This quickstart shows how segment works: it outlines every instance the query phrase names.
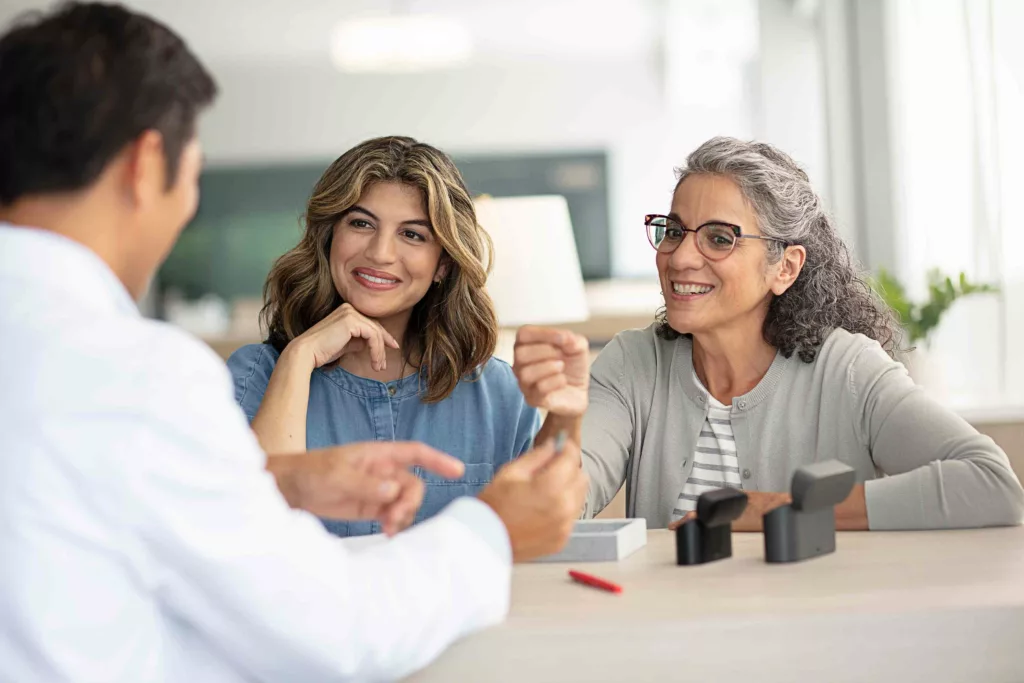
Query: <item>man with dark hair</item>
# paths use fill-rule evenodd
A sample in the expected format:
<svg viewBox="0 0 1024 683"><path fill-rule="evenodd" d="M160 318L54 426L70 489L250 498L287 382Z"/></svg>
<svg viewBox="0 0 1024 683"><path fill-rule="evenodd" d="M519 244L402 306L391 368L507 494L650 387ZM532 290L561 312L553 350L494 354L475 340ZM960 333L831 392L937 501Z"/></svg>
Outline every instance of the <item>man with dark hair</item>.
<svg viewBox="0 0 1024 683"><path fill-rule="evenodd" d="M0 85L0 102L4 102L0 142L5 157L0 167L0 204L9 204L22 195L74 191L94 182L112 158L147 129L161 134L169 189L177 173L186 144L194 137L197 113L212 103L217 89L212 77L187 48L181 38L161 24L115 5L71 5L49 21L27 22L6 34L0 47L0 63L5 67ZM30 66L19 73L16 65Z"/></svg>
<svg viewBox="0 0 1024 683"><path fill-rule="evenodd" d="M266 456L236 405L226 367L203 344L170 326L141 318L134 304L197 207L201 155L195 120L216 94L215 82L178 36L160 23L116 5L74 3L22 22L0 38L0 331L4 352L0 365L0 681L326 681L395 678L422 667L456 638L503 619L508 607L510 563L554 552L564 544L585 499L578 444L539 447L503 469L479 497L458 499L436 518L356 555L327 533L313 515L379 519L391 535L409 525L423 497L423 484L409 469L415 465L451 478L461 475L461 462L419 444L369 443L304 454Z"/></svg>

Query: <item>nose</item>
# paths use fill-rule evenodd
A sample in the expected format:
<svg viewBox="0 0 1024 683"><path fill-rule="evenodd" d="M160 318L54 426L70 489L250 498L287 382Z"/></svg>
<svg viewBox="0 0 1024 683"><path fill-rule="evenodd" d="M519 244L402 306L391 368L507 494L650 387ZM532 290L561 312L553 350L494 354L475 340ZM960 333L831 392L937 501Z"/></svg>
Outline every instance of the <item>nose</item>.
<svg viewBox="0 0 1024 683"><path fill-rule="evenodd" d="M366 251L367 258L376 263L381 264L386 264L393 263L396 259L396 249L395 240L393 234L378 229L374 234L372 239Z"/></svg>
<svg viewBox="0 0 1024 683"><path fill-rule="evenodd" d="M705 264L706 260L697 247L697 235L693 233L687 232L678 247L670 254L668 262L669 267L673 270L679 271L688 270L700 270Z"/></svg>

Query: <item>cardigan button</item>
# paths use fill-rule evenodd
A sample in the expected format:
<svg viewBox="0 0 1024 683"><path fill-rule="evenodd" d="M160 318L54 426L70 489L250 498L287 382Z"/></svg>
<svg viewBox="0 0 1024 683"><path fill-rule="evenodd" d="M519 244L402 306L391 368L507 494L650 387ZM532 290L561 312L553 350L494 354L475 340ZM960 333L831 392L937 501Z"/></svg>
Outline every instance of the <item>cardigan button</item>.
<svg viewBox="0 0 1024 683"><path fill-rule="evenodd" d="M747 404L748 403L744 400L740 400L737 405L741 410L746 408Z"/></svg>
<svg viewBox="0 0 1024 683"><path fill-rule="evenodd" d="M751 469L744 469L742 473L742 475L743 479L747 479L748 480L751 478L752 474L750 470Z"/></svg>

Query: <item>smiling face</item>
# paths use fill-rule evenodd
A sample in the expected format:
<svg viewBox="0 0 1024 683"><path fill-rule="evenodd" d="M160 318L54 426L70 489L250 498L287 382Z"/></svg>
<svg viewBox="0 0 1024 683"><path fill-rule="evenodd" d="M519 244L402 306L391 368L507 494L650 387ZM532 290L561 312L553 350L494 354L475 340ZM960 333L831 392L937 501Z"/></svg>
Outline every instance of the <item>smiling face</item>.
<svg viewBox="0 0 1024 683"><path fill-rule="evenodd" d="M377 182L366 187L356 204L344 213L334 227L330 253L331 274L336 289L342 298L364 315L381 321L401 317L407 320L413 308L425 295L433 283L444 276L445 267L441 262L443 250L434 233L426 209L423 193L416 187L398 182Z"/></svg>
<svg viewBox="0 0 1024 683"><path fill-rule="evenodd" d="M772 294L783 294L795 277L787 274L786 259L772 265L768 263L768 251L773 243L755 239L739 239L731 254L719 261L708 260L697 248L693 233L687 232L681 244L671 253L658 253L656 259L666 306L667 321L677 332L697 335L712 334L726 329L749 328L760 331ZM712 222L739 226L744 235L760 235L757 217L736 183L728 177L716 175L692 175L684 180L675 190L670 216L690 230Z"/></svg>

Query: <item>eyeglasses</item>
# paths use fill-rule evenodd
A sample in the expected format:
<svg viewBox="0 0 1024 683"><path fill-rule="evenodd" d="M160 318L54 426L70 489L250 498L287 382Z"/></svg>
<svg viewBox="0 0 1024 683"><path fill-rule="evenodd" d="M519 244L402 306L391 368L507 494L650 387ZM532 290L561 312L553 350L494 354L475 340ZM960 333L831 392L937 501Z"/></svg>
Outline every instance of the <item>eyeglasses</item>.
<svg viewBox="0 0 1024 683"><path fill-rule="evenodd" d="M662 215L652 214L645 216L645 224L649 241L658 252L666 254L672 253L683 241L688 231L695 234L697 250L708 260L719 261L729 256L740 239L755 239L776 242L789 247L785 240L766 236L743 234L740 227L733 224L710 222L693 229L685 227L675 219Z"/></svg>

